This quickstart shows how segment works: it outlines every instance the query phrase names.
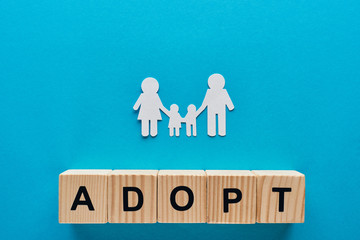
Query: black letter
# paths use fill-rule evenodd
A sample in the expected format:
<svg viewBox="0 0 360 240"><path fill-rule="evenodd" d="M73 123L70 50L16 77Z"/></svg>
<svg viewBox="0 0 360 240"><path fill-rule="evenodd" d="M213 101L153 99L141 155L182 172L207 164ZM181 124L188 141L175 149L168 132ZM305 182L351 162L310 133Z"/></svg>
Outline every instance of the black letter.
<svg viewBox="0 0 360 240"><path fill-rule="evenodd" d="M242 194L240 190L235 188L225 188L224 190L223 188L223 193L224 207L224 211L225 213L229 212L229 204L232 203L239 203L242 198ZM229 199L229 193L234 193L236 194L236 198L234 199Z"/></svg>
<svg viewBox="0 0 360 240"><path fill-rule="evenodd" d="M284 193L287 192L291 192L291 188L272 188L272 192L279 192L279 212L284 212Z"/></svg>
<svg viewBox="0 0 360 240"><path fill-rule="evenodd" d="M136 187L123 187L123 207L124 211L135 211L140 210L143 204L143 195L140 189ZM132 191L137 193L138 197L138 201L137 205L133 207L129 207L128 204L128 192L131 191Z"/></svg>
<svg viewBox="0 0 360 240"><path fill-rule="evenodd" d="M171 191L170 201L173 208L179 211L185 211L189 209L190 209L193 204L194 200L194 196L192 190L189 188L185 186L179 186L175 188L174 188L172 192ZM184 206L180 206L176 203L175 198L178 191L186 191L189 197L188 203Z"/></svg>
<svg viewBox="0 0 360 240"><path fill-rule="evenodd" d="M85 186L80 186L74 201L72 205L71 210L76 210L77 206L80 205L87 205L89 210L92 211L94 211L94 208L90 199L89 195ZM84 201L80 201L81 195L83 194L85 199Z"/></svg>

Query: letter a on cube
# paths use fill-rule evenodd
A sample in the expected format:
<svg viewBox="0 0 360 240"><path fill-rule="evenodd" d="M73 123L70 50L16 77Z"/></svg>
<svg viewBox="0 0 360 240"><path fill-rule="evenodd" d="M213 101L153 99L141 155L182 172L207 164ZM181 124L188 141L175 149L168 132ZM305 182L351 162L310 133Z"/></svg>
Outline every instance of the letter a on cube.
<svg viewBox="0 0 360 240"><path fill-rule="evenodd" d="M156 213L157 203L157 180L158 170L113 170L109 178L109 186L108 209L109 223L156 223L157 219Z"/></svg>
<svg viewBox="0 0 360 240"><path fill-rule="evenodd" d="M59 175L59 223L107 223L107 185L108 175L112 170L68 170Z"/></svg>
<svg viewBox="0 0 360 240"><path fill-rule="evenodd" d="M207 180L207 223L232 224L254 224L256 219L256 176L251 171L233 170L206 170Z"/></svg>
<svg viewBox="0 0 360 240"><path fill-rule="evenodd" d="M200 170L160 170L158 177L158 222L163 223L206 223L206 176L204 171Z"/></svg>
<svg viewBox="0 0 360 240"><path fill-rule="evenodd" d="M257 223L304 223L305 207L305 178L304 174L294 171L286 171L259 170L255 171L251 171L257 176Z"/></svg>

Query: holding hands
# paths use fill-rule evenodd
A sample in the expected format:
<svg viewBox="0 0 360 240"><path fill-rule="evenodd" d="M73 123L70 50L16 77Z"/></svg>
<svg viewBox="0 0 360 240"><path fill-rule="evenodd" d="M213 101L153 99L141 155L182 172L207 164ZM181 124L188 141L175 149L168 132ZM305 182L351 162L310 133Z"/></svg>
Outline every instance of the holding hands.
<svg viewBox="0 0 360 240"><path fill-rule="evenodd" d="M174 136L174 129L175 131L175 135L179 137L180 133L181 123L186 123L186 128L187 136L191 136L191 128L192 130L193 136L196 136L196 119L198 115L196 113L196 106L192 104L187 107L188 112L187 114L183 119L178 112L179 108L176 104L172 104L170 108L169 117L169 124L168 126L169 130L169 134L171 137Z"/></svg>
<svg viewBox="0 0 360 240"><path fill-rule="evenodd" d="M226 135L226 108L232 111L234 106L225 88L225 80L221 74L214 74L209 77L208 82L209 89L207 91L202 104L197 111L195 105L191 104L187 107L188 112L184 118L181 117L179 113L179 108L176 104L172 104L169 111L163 105L158 94L159 85L156 79L152 78L147 78L142 81L141 88L144 93L141 94L133 107L135 111L139 110L138 120L141 120L141 128L142 136L147 137L149 134L149 125L150 127L150 135L154 137L157 135L157 121L162 120L160 110L169 117L169 135L174 137L174 131L176 136L180 135L181 124L186 122L186 132L187 136L197 136L196 123L196 119L207 107L208 136L216 136L216 123L218 123L218 133L221 137Z"/></svg>

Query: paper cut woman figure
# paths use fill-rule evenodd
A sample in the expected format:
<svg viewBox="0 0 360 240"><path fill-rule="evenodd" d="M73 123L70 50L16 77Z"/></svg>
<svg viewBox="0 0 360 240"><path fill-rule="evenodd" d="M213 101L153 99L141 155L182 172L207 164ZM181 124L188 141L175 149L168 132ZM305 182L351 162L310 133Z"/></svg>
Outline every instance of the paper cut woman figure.
<svg viewBox="0 0 360 240"><path fill-rule="evenodd" d="M149 134L149 124L150 126L150 136L156 136L158 131L157 126L159 120L162 120L160 110L164 112L168 116L168 111L163 105L157 93L159 88L159 85L156 79L150 77L145 79L144 79L141 85L141 88L143 92L138 99L133 107L134 110L138 110L140 106L139 116L138 114L138 120L141 120L141 128L142 136L147 137Z"/></svg>
<svg viewBox="0 0 360 240"><path fill-rule="evenodd" d="M208 136L216 136L216 114L218 117L218 133L221 137L226 135L226 107L231 111L235 108L227 92L224 88L225 84L225 78L220 74L214 74L209 77L208 81L208 85L210 89L207 90L205 97L201 106L197 111L197 115L204 111L207 106L208 118L207 117L208 126Z"/></svg>
<svg viewBox="0 0 360 240"><path fill-rule="evenodd" d="M196 136L197 134L196 124L196 120L197 116L196 109L195 105L191 104L187 107L188 112L184 119L186 123L186 135L190 137L191 135Z"/></svg>
<svg viewBox="0 0 360 240"><path fill-rule="evenodd" d="M170 110L168 115L170 119L169 120L169 124L168 126L169 130L169 134L171 137L174 136L174 128L175 130L175 135L177 136L181 135L180 134L181 123L183 119L178 112L179 111L179 107L175 104L173 104L170 106Z"/></svg>

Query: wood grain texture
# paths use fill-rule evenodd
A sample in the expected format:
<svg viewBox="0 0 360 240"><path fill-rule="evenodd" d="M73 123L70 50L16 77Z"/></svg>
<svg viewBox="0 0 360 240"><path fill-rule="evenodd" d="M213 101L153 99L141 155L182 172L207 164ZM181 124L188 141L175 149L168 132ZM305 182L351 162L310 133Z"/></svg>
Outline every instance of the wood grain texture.
<svg viewBox="0 0 360 240"><path fill-rule="evenodd" d="M165 223L206 223L206 176L204 171L200 170L160 170L158 177L158 222ZM194 202L191 208L185 211L179 211L173 208L170 202L170 195L173 189L179 186L188 186L193 192L194 198ZM184 191L179 191L176 196L176 203L181 206L185 206L188 202L188 194Z"/></svg>
<svg viewBox="0 0 360 240"><path fill-rule="evenodd" d="M59 175L59 223L107 223L107 185L108 175L112 170L68 170ZM76 210L71 210L72 205L78 192L80 186L85 186L94 208L94 212L89 210L88 206L82 205L77 206Z"/></svg>
<svg viewBox="0 0 360 240"><path fill-rule="evenodd" d="M158 170L114 170L109 176L109 181L108 214L110 223L156 223L157 219L157 178ZM143 206L138 211L124 211L123 192L123 187L136 187L140 189L143 195ZM129 206L136 206L138 202L138 195L134 192L129 192L128 199Z"/></svg>
<svg viewBox="0 0 360 240"><path fill-rule="evenodd" d="M218 223L225 224L223 223L240 224L254 224L256 220L256 176L249 171L233 170L206 170L207 180L207 223ZM235 188L241 190L242 196L240 202L236 203L228 204L228 212L224 212L224 188ZM236 198L236 193L230 193L229 198Z"/></svg>
<svg viewBox="0 0 360 240"><path fill-rule="evenodd" d="M252 172L257 176L257 223L304 223L305 207L305 176L297 171L263 171L260 170ZM284 212L279 212L279 193L271 191L274 187L281 188L291 188L291 192L284 193Z"/></svg>

